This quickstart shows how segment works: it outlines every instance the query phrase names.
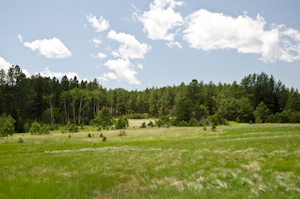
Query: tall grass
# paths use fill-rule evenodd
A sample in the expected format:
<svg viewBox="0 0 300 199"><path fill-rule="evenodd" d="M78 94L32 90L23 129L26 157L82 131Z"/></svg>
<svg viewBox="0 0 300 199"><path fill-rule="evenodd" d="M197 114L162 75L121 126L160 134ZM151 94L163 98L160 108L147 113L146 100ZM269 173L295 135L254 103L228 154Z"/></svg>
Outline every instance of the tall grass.
<svg viewBox="0 0 300 199"><path fill-rule="evenodd" d="M0 198L299 198L300 192L300 125L292 124L265 124L255 125L218 126L216 131L204 131L202 127L194 127L148 128L144 129L136 128L126 129L126 136L118 136L118 130L96 132L88 127L85 132L73 133L68 137L69 133L55 133L40 136L30 135L18 135L0 140ZM101 132L107 137L107 141L103 143L99 137ZM87 138L88 133L94 134L94 138ZM24 139L24 143L18 143L20 136Z"/></svg>

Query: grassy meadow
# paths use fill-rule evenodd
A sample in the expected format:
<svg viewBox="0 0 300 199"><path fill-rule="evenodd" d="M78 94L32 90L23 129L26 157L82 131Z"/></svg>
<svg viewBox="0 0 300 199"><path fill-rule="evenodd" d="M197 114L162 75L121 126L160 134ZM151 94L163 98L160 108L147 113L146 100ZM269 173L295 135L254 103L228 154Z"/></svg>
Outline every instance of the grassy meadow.
<svg viewBox="0 0 300 199"><path fill-rule="evenodd" d="M151 120L130 120L130 128L126 130L126 136L118 136L118 130L100 131L95 131L89 126L77 133L61 133L59 130L48 135L15 134L11 137L0 140L0 198L101 198L105 199L114 198L300 198L300 124L249 124L225 126L218 126L216 131L211 131L209 126L205 132L202 127L138 128L142 122L147 122ZM108 139L105 143L99 138L100 132ZM17 143L20 138L24 139L24 143ZM93 136L88 139L88 132Z"/></svg>

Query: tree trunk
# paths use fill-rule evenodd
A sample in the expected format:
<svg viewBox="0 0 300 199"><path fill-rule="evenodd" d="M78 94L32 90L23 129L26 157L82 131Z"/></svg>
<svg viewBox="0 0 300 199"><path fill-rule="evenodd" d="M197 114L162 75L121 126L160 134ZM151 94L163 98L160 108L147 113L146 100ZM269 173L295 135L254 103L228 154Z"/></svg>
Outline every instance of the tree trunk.
<svg viewBox="0 0 300 199"><path fill-rule="evenodd" d="M73 97L73 120L75 125L76 125L76 121L75 112L75 103L76 101Z"/></svg>

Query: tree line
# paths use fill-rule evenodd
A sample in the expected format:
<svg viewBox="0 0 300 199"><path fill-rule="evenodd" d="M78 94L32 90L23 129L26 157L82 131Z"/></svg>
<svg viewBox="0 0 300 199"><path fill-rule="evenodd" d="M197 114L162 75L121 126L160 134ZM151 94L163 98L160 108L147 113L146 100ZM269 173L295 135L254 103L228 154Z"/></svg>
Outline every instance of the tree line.
<svg viewBox="0 0 300 199"><path fill-rule="evenodd" d="M270 77L263 72L260 74L251 74L243 78L239 84L235 81L231 84L221 83L215 84L212 82L205 84L201 81L194 79L188 84L182 83L177 86L167 86L160 88L154 87L146 89L142 91L128 91L122 88L112 89L106 89L95 79L92 81L78 80L76 76L69 79L66 75L61 79L46 77L42 77L39 73L28 78L22 71L18 65L13 65L6 71L0 70L0 114L5 113L6 116L10 115L15 121L15 131L19 132L23 132L30 128L30 124L36 121L42 123L49 124L52 129L56 128L56 123L72 123L76 125L85 124L89 124L99 113L102 108L106 107L114 117L115 116L134 118L153 117L158 118L167 116L174 118L175 124L181 121L189 122L192 118L198 121L208 118L211 120L220 121L224 119L231 121L246 122L300 122L300 96L298 90L293 88L289 89L280 81L276 81L272 75Z"/></svg>

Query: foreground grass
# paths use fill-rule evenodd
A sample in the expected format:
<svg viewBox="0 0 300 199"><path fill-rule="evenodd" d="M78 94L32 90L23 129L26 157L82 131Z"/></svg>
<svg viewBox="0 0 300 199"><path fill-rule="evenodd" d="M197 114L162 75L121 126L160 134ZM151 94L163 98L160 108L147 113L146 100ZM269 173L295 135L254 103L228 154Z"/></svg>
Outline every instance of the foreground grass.
<svg viewBox="0 0 300 199"><path fill-rule="evenodd" d="M47 136L17 135L0 141L0 198L221 198L300 198L300 125L292 124L264 124L262 125L242 125L217 127L217 131L213 132L208 127L206 132L201 127L163 128L149 128L145 129L133 128L126 130L126 136L117 136L118 130L96 132L89 128L84 132L70 134L55 133ZM107 138L107 142L102 142L99 136L102 132ZM23 144L17 143L20 137L24 140ZM94 138L87 138L88 133L93 134Z"/></svg>

